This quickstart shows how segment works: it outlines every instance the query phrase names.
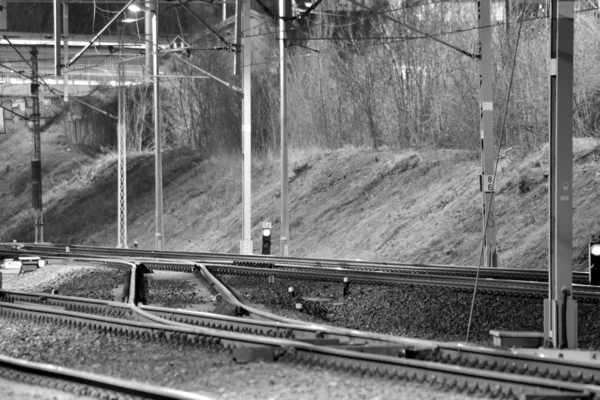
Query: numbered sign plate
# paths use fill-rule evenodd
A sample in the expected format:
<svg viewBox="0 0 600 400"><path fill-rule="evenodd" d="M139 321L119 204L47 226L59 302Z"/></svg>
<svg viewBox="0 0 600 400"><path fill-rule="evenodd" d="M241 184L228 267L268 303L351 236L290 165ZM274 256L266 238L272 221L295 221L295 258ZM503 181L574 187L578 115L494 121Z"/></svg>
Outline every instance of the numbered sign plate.
<svg viewBox="0 0 600 400"><path fill-rule="evenodd" d="M482 181L482 188L484 192L489 193L494 191L494 184L495 176L493 175L481 175Z"/></svg>

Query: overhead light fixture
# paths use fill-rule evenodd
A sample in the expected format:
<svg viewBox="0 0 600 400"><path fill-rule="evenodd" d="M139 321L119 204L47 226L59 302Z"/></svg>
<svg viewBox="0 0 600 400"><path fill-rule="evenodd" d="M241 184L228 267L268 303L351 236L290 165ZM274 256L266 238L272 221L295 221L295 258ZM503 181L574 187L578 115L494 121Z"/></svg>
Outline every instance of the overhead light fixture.
<svg viewBox="0 0 600 400"><path fill-rule="evenodd" d="M143 12L149 11L153 12L154 10L145 6L135 3L128 7L128 10L135 13L142 11L145 11Z"/></svg>
<svg viewBox="0 0 600 400"><path fill-rule="evenodd" d="M130 23L140 21L145 19L143 18L126 18L120 21L121 22L126 23Z"/></svg>

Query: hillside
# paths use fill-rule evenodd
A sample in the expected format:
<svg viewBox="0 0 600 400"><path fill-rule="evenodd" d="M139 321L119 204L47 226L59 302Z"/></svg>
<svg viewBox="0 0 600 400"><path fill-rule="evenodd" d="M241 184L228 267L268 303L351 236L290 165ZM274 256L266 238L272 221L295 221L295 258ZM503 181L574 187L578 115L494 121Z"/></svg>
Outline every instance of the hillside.
<svg viewBox="0 0 600 400"><path fill-rule="evenodd" d="M481 197L477 178L480 168L478 152L427 149L396 151L388 149L375 151L364 148L346 148L335 151L317 150L291 151L290 184L290 256L477 265L479 261L481 232ZM68 144L61 122L42 133L42 155L45 223L44 239L49 242L113 246L117 244L117 191L116 156ZM164 153L164 203L165 249L216 252L238 252L241 235L241 161L233 157L206 159L190 150L180 149ZM501 159L496 202L500 266L518 268L546 268L547 242L547 151L545 147L526 157ZM33 241L33 220L28 186L31 134L26 129L0 136L0 144L5 150L0 155L3 177L1 181L2 221L0 240ZM587 267L587 235L600 231L598 182L600 175L599 146L593 139L575 139L574 266L580 270ZM151 153L131 154L128 161L128 236L130 244L137 240L141 248L151 249L154 245L154 159ZM273 251L278 252L280 201L279 190L279 159L255 160L253 166L253 235L255 250L260 248L261 221L273 221Z"/></svg>

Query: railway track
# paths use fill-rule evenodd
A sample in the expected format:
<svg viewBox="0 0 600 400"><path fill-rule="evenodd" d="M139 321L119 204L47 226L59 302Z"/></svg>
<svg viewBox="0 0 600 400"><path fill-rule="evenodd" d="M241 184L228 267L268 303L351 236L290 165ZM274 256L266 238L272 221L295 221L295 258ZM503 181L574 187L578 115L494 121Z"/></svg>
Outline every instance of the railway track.
<svg viewBox="0 0 600 400"><path fill-rule="evenodd" d="M370 284L400 286L406 285L417 286L435 286L442 287L458 292L473 292L476 280L478 293L525 298L543 299L547 297L547 283L541 279L545 271L531 270L521 271L493 269L486 269L479 279L473 277L476 269L467 267L439 266L418 266L396 265L393 269L391 263L361 263L349 265L344 261L309 260L303 263L294 259L288 260L284 263L274 262L278 258L200 253L186 253L145 251L77 246L23 245L3 244L5 253L13 256L34 253L41 256L52 257L110 257L139 260L149 268L188 272L192 272L194 262L201 262L214 274L223 275L276 277L317 281L342 282L345 278L351 284ZM600 304L600 288L588 285L574 283L573 288L573 297L580 303ZM574 273L575 281L583 281L584 273ZM187 265L177 261L177 256L189 263ZM196 261L200 257L208 258L208 261ZM493 278L488 276L499 276L504 278ZM523 280L530 277L535 280Z"/></svg>
<svg viewBox="0 0 600 400"><path fill-rule="evenodd" d="M101 257L105 256L131 258L151 258L185 260L195 261L205 263L220 263L224 265L256 267L263 267L292 270L305 267L357 271L366 271L411 274L432 276L434 275L464 277L475 277L477 273L477 268L451 265L435 265L408 263L379 262L352 260L338 260L250 255L191 252L158 251L154 250L124 249L74 245L27 244L22 243L0 243L0 248L9 251L17 247L23 252L67 256L71 254L79 256ZM502 268L480 268L479 278L548 282L548 270L536 269L519 270ZM588 284L588 272L573 272L573 282L579 284Z"/></svg>
<svg viewBox="0 0 600 400"><path fill-rule="evenodd" d="M124 335L136 339L168 341L178 345L204 346L229 351L242 362L254 359L258 350L261 358L274 361L295 362L357 372L374 374L385 377L431 384L462 393L500 396L504 398L519 398L524 394L552 395L561 394L577 394L584 398L600 393L600 387L583 383L566 382L562 380L520 375L494 370L485 370L434 361L426 359L424 353L433 353L435 349L393 344L385 346L367 346L363 344L333 343L324 339L312 341L291 340L220 331L215 329L133 321L38 307L5 303L0 303L0 316L26 318L88 328L114 335ZM556 366L555 362L547 361L546 366L549 370ZM505 356L513 362L520 357Z"/></svg>
<svg viewBox="0 0 600 400"><path fill-rule="evenodd" d="M197 346L210 346L230 351L235 357L250 360L257 356L269 359L319 365L438 385L455 391L512 398L518 398L524 393L576 395L586 399L600 394L600 368L594 364L518 355L505 350L487 349L400 338L392 336L292 321L262 312L262 321L181 310L170 309L112 302L62 296L1 291L0 314L5 317L12 316L54 321L60 324L83 326L104 332L138 338L183 342ZM162 267L168 270L190 268L213 286L226 300L246 309L251 317L257 311L241 303L216 279L204 265L166 260ZM139 264L122 262L122 267L134 269L147 260L135 260ZM161 268L160 261L154 260L153 268ZM135 290L135 282L132 277L130 291Z"/></svg>
<svg viewBox="0 0 600 400"><path fill-rule="evenodd" d="M58 389L63 392L69 392L81 396L103 399L116 399L126 396L130 399L183 400L211 400L215 398L204 395L186 392L123 380L96 374L87 373L67 368L58 367L54 365L33 362L2 355L0 355L0 377L13 381L18 381L37 386Z"/></svg>

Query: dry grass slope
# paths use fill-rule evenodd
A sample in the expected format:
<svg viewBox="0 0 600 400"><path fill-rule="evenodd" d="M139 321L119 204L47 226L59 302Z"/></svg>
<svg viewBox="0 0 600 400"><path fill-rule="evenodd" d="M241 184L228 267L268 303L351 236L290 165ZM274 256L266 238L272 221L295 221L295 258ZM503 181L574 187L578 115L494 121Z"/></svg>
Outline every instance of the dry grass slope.
<svg viewBox="0 0 600 400"><path fill-rule="evenodd" d="M477 265L480 255L482 201L478 181L480 165L478 152L455 150L421 150L399 151L348 147L334 151L317 150L293 152L289 178L290 186L291 255L334 258ZM166 249L237 253L241 236L241 161L235 156L207 159L188 149L166 151L164 158L164 200ZM65 141L60 124L43 133L45 240L57 243L79 243L110 246L116 245L117 219L117 183L115 155L97 153L70 145ZM547 147L523 158L502 158L498 171L496 203L500 266L519 268L545 268L547 243ZM5 165L1 187L3 225L0 231L0 239L31 241L33 236L28 184L30 133L13 131L0 139L6 151L0 154L0 166ZM591 139L575 139L574 252L575 269L585 269L587 261L587 236L600 229L598 191L600 168L598 143ZM154 161L151 153L132 154L128 161L128 227L130 243L137 240L142 248L152 248L154 239ZM273 252L279 251L280 203L280 172L278 159L267 157L253 161L253 238L258 252L262 221L272 221L274 230Z"/></svg>

